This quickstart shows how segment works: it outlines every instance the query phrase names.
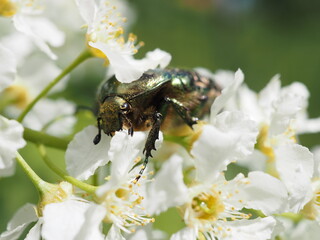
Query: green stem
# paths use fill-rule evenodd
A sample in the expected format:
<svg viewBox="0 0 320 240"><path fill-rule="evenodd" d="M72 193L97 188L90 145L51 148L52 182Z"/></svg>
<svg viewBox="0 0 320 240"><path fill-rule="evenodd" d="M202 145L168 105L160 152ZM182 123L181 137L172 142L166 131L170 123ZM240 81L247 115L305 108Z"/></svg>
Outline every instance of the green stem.
<svg viewBox="0 0 320 240"><path fill-rule="evenodd" d="M66 150L69 142L69 140L53 136L47 134L42 132L37 131L27 128L24 129L24 134L23 136L25 140L38 144L43 144L47 146L52 147L63 150Z"/></svg>
<svg viewBox="0 0 320 240"><path fill-rule="evenodd" d="M95 193L97 187L83 182L66 174L65 172L52 163L52 162L47 155L44 145L40 144L39 143L38 147L41 155L45 162L51 170L52 170L58 175L66 181L89 193Z"/></svg>
<svg viewBox="0 0 320 240"><path fill-rule="evenodd" d="M41 192L43 192L43 185L44 187L47 183L39 177L27 163L21 155L17 152L16 157L17 161L27 175L30 179L36 188Z"/></svg>
<svg viewBox="0 0 320 240"><path fill-rule="evenodd" d="M40 99L47 95L47 94L63 77L69 73L76 67L81 63L92 56L92 54L87 50L85 50L67 67L51 82L43 89L40 93L26 108L20 115L17 119L20 122L22 122L24 118L28 113Z"/></svg>

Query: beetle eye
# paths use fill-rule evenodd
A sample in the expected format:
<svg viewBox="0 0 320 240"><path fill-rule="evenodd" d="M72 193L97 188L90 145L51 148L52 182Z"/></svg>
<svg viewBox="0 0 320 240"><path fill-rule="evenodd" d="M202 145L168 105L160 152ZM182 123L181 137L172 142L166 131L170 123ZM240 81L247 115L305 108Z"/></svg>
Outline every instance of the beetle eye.
<svg viewBox="0 0 320 240"><path fill-rule="evenodd" d="M126 101L125 103L123 103L120 107L121 110L125 111L129 110L129 105Z"/></svg>

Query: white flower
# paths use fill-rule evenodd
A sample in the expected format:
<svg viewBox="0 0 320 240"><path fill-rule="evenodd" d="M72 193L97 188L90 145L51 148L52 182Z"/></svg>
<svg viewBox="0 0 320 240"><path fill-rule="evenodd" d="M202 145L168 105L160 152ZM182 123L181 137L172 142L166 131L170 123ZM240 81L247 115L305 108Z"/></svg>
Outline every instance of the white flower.
<svg viewBox="0 0 320 240"><path fill-rule="evenodd" d="M257 94L244 85L240 87L238 92L228 104L226 109L236 109L247 113L251 118L259 123L260 132L257 141L255 153L243 162L239 161L250 169L262 169L279 178L285 183L290 196L289 208L287 211L297 212L310 200L311 194L310 182L313 171L313 160L312 155L308 149L296 143L296 137L295 139L297 117L306 109L309 94L304 85L298 83L294 83L287 87L281 88L280 84L279 75L276 75L264 89ZM255 164L251 164L253 160Z"/></svg>
<svg viewBox="0 0 320 240"><path fill-rule="evenodd" d="M53 53L48 45L49 44L54 47L60 47L64 42L64 35L50 20L46 18L41 16L43 11L43 7L40 1L21 0L13 1L8 0L5 4L5 8L0 10L0 15L8 17L12 17L13 23L16 29L27 36L44 52L52 59L57 59L56 55Z"/></svg>
<svg viewBox="0 0 320 240"><path fill-rule="evenodd" d="M31 204L27 204L19 209L7 225L7 230L0 235L0 240L11 240L18 239L30 223L35 222L37 223L31 228L26 237L26 239L40 239L41 237L47 240L64 239L77 239L81 240L93 238L94 239L103 239L103 235L101 232L99 227L104 216L104 209L85 200L72 196L72 187L69 183L63 182L58 185L53 185L51 192L48 192L48 195L52 194L49 198L51 202L46 202L44 207L42 209Z"/></svg>
<svg viewBox="0 0 320 240"><path fill-rule="evenodd" d="M184 220L187 227L173 236L172 239L194 239L204 237L211 239L260 239L269 239L276 221L270 217L259 219L248 220L251 216L240 211L244 208L251 208L262 211L266 215L281 212L286 205L287 192L284 186L279 180L261 172L251 172L246 179L241 173L231 181L226 181L222 173L226 168L228 164L246 157L252 153L258 131L255 123L243 114L239 112L223 112L212 119L211 125L204 126L202 134L194 144L191 153L194 157L195 173L195 179L191 181L190 186L186 186L183 180L182 169L182 159L177 156L172 157L169 161L165 163L157 175L154 182L150 184L148 194L149 203L148 212L157 214L174 206L180 206Z"/></svg>
<svg viewBox="0 0 320 240"><path fill-rule="evenodd" d="M70 174L80 179L86 179L93 175L97 168L104 165L111 160L111 167L110 180L106 183L99 187L96 193L98 204L107 210L103 220L114 224L113 230L109 234L116 234L122 230L128 233L132 232L132 227L143 225L154 220L146 217L141 204L143 198L141 194L144 177L140 180L138 184L134 184L133 181L138 174L139 168L132 169L135 164L141 159L143 147L147 137L145 132L135 132L133 136L128 135L126 131L116 132L112 138L103 134L101 140L97 146L93 144L94 137L97 133L97 128L90 126L76 135L73 141L69 144L66 155L66 160L67 168ZM162 141L162 136L160 133L160 141Z"/></svg>
<svg viewBox="0 0 320 240"><path fill-rule="evenodd" d="M16 73L16 69L17 65L16 60L14 55L11 51L0 44L0 92L10 85L11 85L15 77Z"/></svg>
<svg viewBox="0 0 320 240"><path fill-rule="evenodd" d="M287 195L285 187L279 180L261 172L252 172L246 179L241 173L231 181L226 181L221 173L215 178L209 178L194 182L188 187L184 185L181 171L182 159L174 155L165 165L156 176L154 184L157 186L155 192L148 196L149 201L152 206L151 210L159 207L162 211L173 206L180 206L183 218L188 227L173 235L171 239L177 240L187 239L194 240L198 237L202 236L211 239L269 239L276 221L271 217L248 220L251 216L240 211L245 207L260 210L267 215L280 212L285 205ZM214 164L211 168L207 168L207 172L218 172ZM175 170L175 175L171 171L167 171L171 167ZM157 201L159 196L163 197ZM176 191L172 190L176 187Z"/></svg>
<svg viewBox="0 0 320 240"><path fill-rule="evenodd" d="M14 159L16 155L16 151L21 148L25 146L26 143L23 138L23 128L21 124L14 120L9 120L4 117L0 115L0 177L9 176L13 174L15 169L15 163Z"/></svg>
<svg viewBox="0 0 320 240"><path fill-rule="evenodd" d="M132 227L137 226L142 226L155 220L145 217L146 214L141 205L143 199L142 194L143 190L141 185L144 181L144 177L136 184L133 183L140 169L134 168L136 169L131 170L137 161L141 159L143 146L145 143L146 137L146 133L142 132L134 132L133 138L124 132L117 132L111 141L110 148L108 153L109 157L112 162L111 169L110 180L99 188L96 193L98 197L100 204L107 209L106 218L118 228L128 233L133 230ZM162 141L162 136L160 133L160 141Z"/></svg>
<svg viewBox="0 0 320 240"><path fill-rule="evenodd" d="M124 38L124 24L126 20L119 11L123 10L123 7L118 10L116 1L109 1L101 0L99 5L96 5L94 1L76 0L81 15L88 26L87 33L87 37L88 45L93 48L93 52L96 56L106 58L110 64L110 69L109 76L115 74L116 78L121 82L130 82L136 80L147 70L151 68L156 68L158 65L162 68L166 67L169 63L171 59L171 55L158 49L157 49L147 54L146 58L139 60L134 59L133 56L137 51L141 44L135 45L137 37L130 33L127 42ZM123 4L125 2L119 1Z"/></svg>

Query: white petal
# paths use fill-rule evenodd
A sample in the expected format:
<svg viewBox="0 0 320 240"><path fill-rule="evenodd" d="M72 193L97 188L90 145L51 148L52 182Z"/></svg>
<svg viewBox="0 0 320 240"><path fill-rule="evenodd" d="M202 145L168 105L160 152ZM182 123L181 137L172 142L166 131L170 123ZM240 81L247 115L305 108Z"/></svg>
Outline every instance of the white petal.
<svg viewBox="0 0 320 240"><path fill-rule="evenodd" d="M11 51L0 44L0 92L11 84L12 84L16 74L16 70L17 64L14 54Z"/></svg>
<svg viewBox="0 0 320 240"><path fill-rule="evenodd" d="M278 213L282 213L285 208L286 208L288 195L285 185L277 179L269 175L262 172L250 172L247 179L250 181L243 185L238 189L239 193L238 197L242 199L245 203L245 207L260 210L267 216L273 214Z"/></svg>
<svg viewBox="0 0 320 240"><path fill-rule="evenodd" d="M47 44L47 41L51 45L56 47L61 46L64 42L64 34L56 28L54 24L47 19L38 17L30 17L23 14L16 14L13 18L14 24L17 30L25 34L30 37L37 46L52 59L57 59L56 55L53 53Z"/></svg>
<svg viewBox="0 0 320 240"><path fill-rule="evenodd" d="M282 217L278 216L275 217L276 223L276 224L273 231L271 239L275 240L278 235L282 235L282 233L284 233L286 228L289 228L289 224L291 228L293 224L293 221L287 218Z"/></svg>
<svg viewBox="0 0 320 240"><path fill-rule="evenodd" d="M161 169L156 176L154 181L149 186L148 203L147 201L148 206L147 209L149 214L159 214L165 211L169 208L175 206L179 206L183 204L187 200L188 194L188 189L185 185L183 181L182 167L182 163L183 159L178 155L174 155L167 161L162 165Z"/></svg>
<svg viewBox="0 0 320 240"><path fill-rule="evenodd" d="M74 239L81 230L82 232L83 224L86 220L85 213L91 204L89 204L84 202L72 200L67 200L67 201L56 203L52 203L45 206L43 213L43 218L42 237L47 240L66 239Z"/></svg>
<svg viewBox="0 0 320 240"><path fill-rule="evenodd" d="M197 238L197 233L194 228L191 228L187 227L183 229L171 236L170 240L196 240Z"/></svg>
<svg viewBox="0 0 320 240"><path fill-rule="evenodd" d="M316 146L316 147L312 149L312 152L314 156L314 169L313 178L319 178L320 176L320 146Z"/></svg>
<svg viewBox="0 0 320 240"><path fill-rule="evenodd" d="M230 228L230 231L227 232L226 236L219 237L218 239L229 240L235 240L233 239L242 240L265 240L270 239L273 229L275 226L276 222L274 218L270 217L265 217L267 218L259 218L252 220L247 220L231 221L227 222L224 224L226 228Z"/></svg>
<svg viewBox="0 0 320 240"><path fill-rule="evenodd" d="M194 143L192 148L191 153L195 158L195 164L197 173L196 175L198 180L202 182L206 181L213 182L218 176L220 172L226 169L226 167L232 160L228 158L229 150L234 148L235 143L232 138L232 136L224 133L220 131L215 127L210 125L203 126L203 131L198 140ZM213 137L220 140L214 141Z"/></svg>
<svg viewBox="0 0 320 240"><path fill-rule="evenodd" d="M144 71L142 71L132 64L133 58L131 55L123 55L121 52L111 48L107 43L98 42L94 43L89 41L89 45L94 48L96 48L103 52L107 57L110 63L110 68L112 68L112 71L115 75L118 81L126 83L128 83L138 79L142 75Z"/></svg>
<svg viewBox="0 0 320 240"><path fill-rule="evenodd" d="M237 163L239 165L247 168L251 171L263 171L267 168L266 167L267 156L260 151L259 151L255 149L252 154L245 158L238 160Z"/></svg>
<svg viewBox="0 0 320 240"><path fill-rule="evenodd" d="M292 83L288 86L282 88L281 91L281 95L283 96L289 94L291 94L299 97L303 102L302 106L304 107L302 108L307 108L308 104L308 99L310 95L310 94L307 88L303 83L299 82L296 82Z"/></svg>
<svg viewBox="0 0 320 240"><path fill-rule="evenodd" d="M145 58L141 59L134 59L133 56L124 51L119 47L113 46L112 48L111 44L99 42L89 42L89 45L94 48L96 48L103 52L107 57L110 63L110 67L111 73L114 73L117 80L124 83L128 83L133 81L139 79L145 71L156 68L159 66L162 68L166 67L169 63L171 59L171 55L168 53L159 49L156 49L152 51L147 53Z"/></svg>
<svg viewBox="0 0 320 240"><path fill-rule="evenodd" d="M317 133L320 132L320 116L319 118L307 119L303 119L303 121L299 121L299 119L298 118L297 125L297 134L313 133Z"/></svg>
<svg viewBox="0 0 320 240"><path fill-rule="evenodd" d="M133 136L128 135L126 131L117 132L111 141L110 148L108 155L112 162L111 175L111 179L117 182L123 179L128 179L128 173L132 168L135 164L135 159L140 156L143 156L142 151L144 147L147 137L147 132L135 132ZM161 143L163 138L161 131L159 134L159 140L156 141L157 144Z"/></svg>
<svg viewBox="0 0 320 240"><path fill-rule="evenodd" d="M310 240L318 240L320 235L320 226L318 222L314 221L306 220L301 220L294 229L290 229L291 231L289 232L290 236L290 240L303 240L301 239Z"/></svg>
<svg viewBox="0 0 320 240"><path fill-rule="evenodd" d="M271 114L273 111L272 103L277 99L279 98L281 86L280 77L279 73L272 78L265 88L260 91L259 95L259 99L258 103L261 109L263 109L264 114L266 119L270 119L271 115Z"/></svg>
<svg viewBox="0 0 320 240"><path fill-rule="evenodd" d="M14 163L15 165L14 159L16 155L16 151L21 148L25 146L26 143L23 138L23 128L21 124L14 120L9 120L5 118L0 115L0 175L2 177L11 175L14 171Z"/></svg>
<svg viewBox="0 0 320 240"><path fill-rule="evenodd" d="M31 228L26 237L24 240L41 240L41 230L42 224L43 222L41 217L36 224Z"/></svg>
<svg viewBox="0 0 320 240"><path fill-rule="evenodd" d="M90 26L92 22L94 19L95 15L97 11L97 7L95 3L95 1L89 0L75 0L76 3L79 10L81 16L88 25Z"/></svg>
<svg viewBox="0 0 320 240"><path fill-rule="evenodd" d="M13 240L18 239L28 225L29 224L38 220L38 218L36 214L35 206L31 204L27 203L17 211L10 221L7 226L7 230L0 235L0 240Z"/></svg>
<svg viewBox="0 0 320 240"><path fill-rule="evenodd" d="M112 162L111 169L111 180L99 188L96 193L98 196L102 196L105 192L112 188L116 187L122 184L126 184L136 176L136 170L140 171L138 167L132 171L130 171L135 164L135 160L139 157L143 156L142 151L144 147L147 136L146 132L135 132L132 136L128 135L126 131L120 131L115 134L112 138L110 145L110 149L108 153L109 158ZM161 131L159 135L159 140L155 141L157 149L163 138Z"/></svg>
<svg viewBox="0 0 320 240"><path fill-rule="evenodd" d="M232 97L233 102L234 110L239 110L247 114L254 120L260 123L260 122L265 121L263 114L259 105L258 104L258 97L257 93L256 93L250 89L244 84L239 87L237 95L233 98ZM227 106L226 108L229 109L230 107L230 101Z"/></svg>
<svg viewBox="0 0 320 240"><path fill-rule="evenodd" d="M125 240L125 239L121 234L120 229L118 228L113 224L111 227L105 240Z"/></svg>
<svg viewBox="0 0 320 240"><path fill-rule="evenodd" d="M25 126L38 131L43 130L48 133L55 136L65 136L71 134L74 125L77 119L74 116L76 106L73 103L63 99L52 100L50 99L42 99L39 103L38 102L25 118L23 122Z"/></svg>
<svg viewBox="0 0 320 240"><path fill-rule="evenodd" d="M89 126L74 136L74 139L70 142L68 148L66 152L66 162L67 170L71 176L75 177L81 180L85 180L89 178L95 171L99 166L102 166L109 162L108 155L108 151L110 144L111 138L104 134L101 135L101 139L100 144L94 145L93 140L98 133L98 129L92 126Z"/></svg>
<svg viewBox="0 0 320 240"><path fill-rule="evenodd" d="M75 238L75 239L80 240L94 239L95 240L104 239L104 235L103 235L101 230L103 218L104 218L106 214L106 210L103 206L97 205L92 205L86 210L85 215L85 220L80 231Z"/></svg>
<svg viewBox="0 0 320 240"><path fill-rule="evenodd" d="M170 54L162 50L157 48L155 50L147 52L145 58L140 60L135 60L135 62L143 72L150 69L154 69L158 67L163 68L167 67L167 66L170 62L172 57L171 56Z"/></svg>
<svg viewBox="0 0 320 240"><path fill-rule="evenodd" d="M271 116L271 121L269 131L269 135L274 136L283 133L288 129L293 118L294 119L295 119L299 111L303 109L304 100L302 97L292 94L287 94L283 96L282 96L276 101L273 104L275 110Z"/></svg>
<svg viewBox="0 0 320 240"><path fill-rule="evenodd" d="M305 147L297 144L289 144L287 145L281 145L275 148L275 155L276 167L279 173L281 181L285 184L289 193L289 197L290 211L297 212L309 201L312 195L311 184L311 180L313 173L314 162L312 153Z"/></svg>
<svg viewBox="0 0 320 240"><path fill-rule="evenodd" d="M230 85L234 80L235 73L234 71L226 70L218 70L213 74L213 78L217 83L217 84L223 88L224 88Z"/></svg>
<svg viewBox="0 0 320 240"><path fill-rule="evenodd" d="M151 240L149 239L156 240L160 240L167 239L168 237L168 235L164 232L160 230L154 229L152 228L152 224L148 224L148 225L141 227L138 228L135 232L135 233L129 235L126 239L131 240Z"/></svg>
<svg viewBox="0 0 320 240"><path fill-rule="evenodd" d="M21 66L21 64L26 64L25 60L28 55L34 50L34 46L31 40L25 35L19 32L14 32L7 35L2 38L1 39L1 43L2 43L4 47L11 50L15 57L17 61L17 65Z"/></svg>
<svg viewBox="0 0 320 240"><path fill-rule="evenodd" d="M239 69L235 74L234 77L234 81L229 85L222 90L221 95L217 97L211 107L210 120L211 123L215 121L214 120L216 116L223 108L228 101L236 92L244 80L244 76L243 72Z"/></svg>
<svg viewBox="0 0 320 240"><path fill-rule="evenodd" d="M147 136L146 132L135 132L133 136L128 135L126 131L117 132L113 137L110 144L110 149L108 153L109 158L112 162L111 175L111 179L117 182L122 180L120 179L128 179L128 173L135 164L134 160L140 155L142 155L143 146L144 146Z"/></svg>
<svg viewBox="0 0 320 240"><path fill-rule="evenodd" d="M215 120L215 126L208 125L204 126L202 133L198 139L194 144L191 153L195 158L196 174L197 179L202 182L207 181L212 183L225 168L230 163L246 157L252 153L258 132L255 122L249 120L246 116L239 112L224 112L219 114Z"/></svg>

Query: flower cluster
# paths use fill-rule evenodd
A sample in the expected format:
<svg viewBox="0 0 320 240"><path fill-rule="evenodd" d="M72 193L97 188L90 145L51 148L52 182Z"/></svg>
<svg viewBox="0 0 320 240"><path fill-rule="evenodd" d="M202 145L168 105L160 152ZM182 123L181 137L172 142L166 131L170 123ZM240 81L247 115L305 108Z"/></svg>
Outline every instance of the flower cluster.
<svg viewBox="0 0 320 240"><path fill-rule="evenodd" d="M320 146L312 151L299 143L299 134L320 132L320 118L309 120L307 112L309 92L302 83L293 83L289 86L281 87L280 75L276 75L258 94L253 91L244 83L244 74L240 69L235 72L221 70L214 73L202 68L195 69L198 73L217 84L219 93L205 118L194 124L193 129L172 137L160 132L154 146L157 150L146 168L143 162L145 155L144 147L150 136L146 131L117 131L111 134L100 134L101 129L92 124L76 132L74 127L76 122L76 104L63 98L52 97L52 93L61 93L66 87L70 72L81 63L91 57L102 58L107 67L106 80L114 76L120 83L130 83L138 79L149 69L168 67L172 55L159 49L148 52L144 58L136 60L133 56L144 43L138 43L135 35L127 32L130 21L125 17L135 15L125 0L76 0L73 6L60 0L49 3L27 0L0 0L0 16L10 21L2 23L7 35L0 37L0 177L13 176L17 162L38 190L40 197L38 205L27 203L18 210L9 222L5 231L0 234L0 240L20 238L29 229L24 239L108 239L166 239L177 240L216 239L220 240L317 239L320 231ZM86 48L65 70L60 70L55 61L58 55L53 48L66 45L66 36L71 33L79 34L81 25L87 30L81 36ZM61 182L56 184L48 183L39 177L20 154L27 142L34 142L43 160L61 178ZM157 221L159 214L166 212L170 209L177 209L185 226L170 236L159 230L153 228L153 222ZM46 151L47 146L65 150L66 171L60 169L51 160ZM49 13L48 9L69 12L75 21L67 23ZM96 146L93 141L98 131L102 138ZM237 168L235 173L229 168Z"/></svg>

